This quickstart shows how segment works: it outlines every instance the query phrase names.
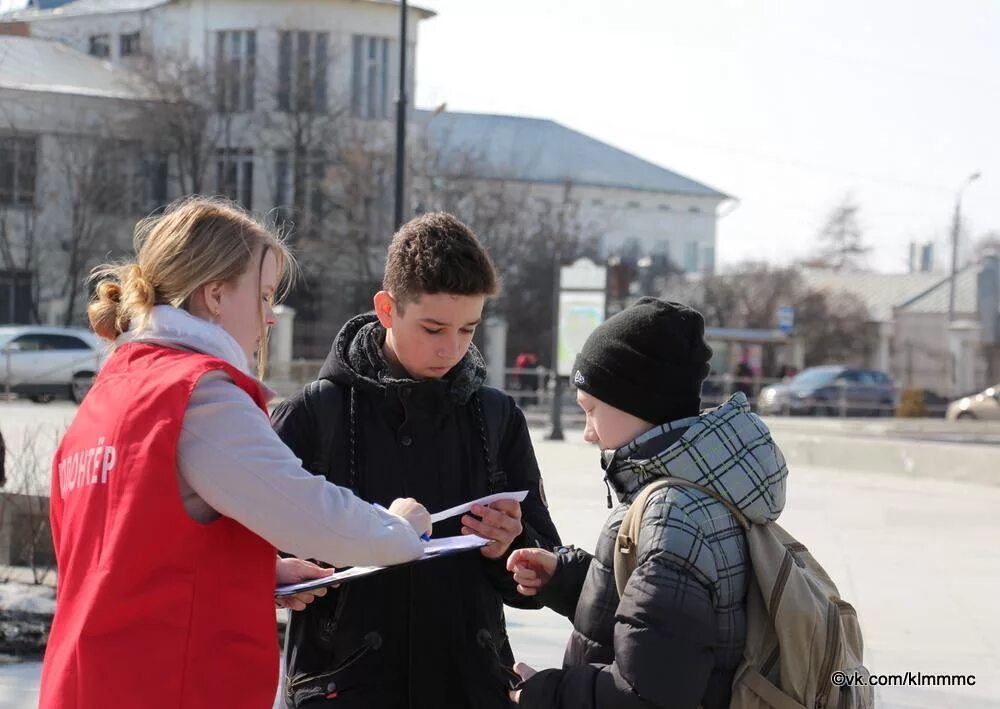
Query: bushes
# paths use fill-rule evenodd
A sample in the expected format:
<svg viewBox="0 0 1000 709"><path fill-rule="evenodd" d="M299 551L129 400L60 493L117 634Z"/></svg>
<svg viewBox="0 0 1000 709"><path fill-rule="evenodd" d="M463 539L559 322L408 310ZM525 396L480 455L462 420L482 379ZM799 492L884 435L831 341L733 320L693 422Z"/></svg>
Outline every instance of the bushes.
<svg viewBox="0 0 1000 709"><path fill-rule="evenodd" d="M902 418L927 418L930 414L925 401L926 391L918 388L910 388L903 391L897 408L896 415Z"/></svg>

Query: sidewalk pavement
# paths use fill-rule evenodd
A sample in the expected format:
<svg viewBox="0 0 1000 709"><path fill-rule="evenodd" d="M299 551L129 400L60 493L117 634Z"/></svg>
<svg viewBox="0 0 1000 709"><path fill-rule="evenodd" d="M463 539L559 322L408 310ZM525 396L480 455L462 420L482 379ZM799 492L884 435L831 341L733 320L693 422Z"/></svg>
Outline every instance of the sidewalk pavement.
<svg viewBox="0 0 1000 709"><path fill-rule="evenodd" d="M780 522L815 554L838 585L843 597L857 607L865 635L867 667L875 674L974 674L975 687L891 687L877 691L879 706L887 709L1000 708L1000 613L996 613L1000 589L1000 556L995 549L1000 533L1000 487L878 473L843 472L831 466L820 467L791 465L787 506ZM532 433L544 476L550 509L564 541L591 550L607 514L604 487L596 449L583 443L579 431L570 431L566 442L547 442L537 429ZM551 612L508 609L509 629L516 657L538 669L559 666L570 623ZM34 707L39 669L37 665L0 666L0 709Z"/></svg>

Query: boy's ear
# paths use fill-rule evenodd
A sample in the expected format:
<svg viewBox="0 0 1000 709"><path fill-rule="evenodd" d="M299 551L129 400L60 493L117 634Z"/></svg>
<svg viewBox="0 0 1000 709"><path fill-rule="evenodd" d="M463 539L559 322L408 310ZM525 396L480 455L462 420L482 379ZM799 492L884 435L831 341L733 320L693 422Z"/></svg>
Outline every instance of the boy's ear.
<svg viewBox="0 0 1000 709"><path fill-rule="evenodd" d="M375 294L374 299L374 306L375 312L382 326L387 329L391 329L393 325L393 320L396 315L396 308L395 301L391 294L383 290Z"/></svg>

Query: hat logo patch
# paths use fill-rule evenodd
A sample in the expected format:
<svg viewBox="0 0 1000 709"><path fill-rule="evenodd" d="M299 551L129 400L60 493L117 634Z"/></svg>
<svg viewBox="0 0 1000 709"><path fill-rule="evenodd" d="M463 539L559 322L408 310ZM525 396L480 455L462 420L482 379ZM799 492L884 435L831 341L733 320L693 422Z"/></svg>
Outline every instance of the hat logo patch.
<svg viewBox="0 0 1000 709"><path fill-rule="evenodd" d="M574 384L578 386L586 384L586 381L581 371L577 370L574 377Z"/></svg>

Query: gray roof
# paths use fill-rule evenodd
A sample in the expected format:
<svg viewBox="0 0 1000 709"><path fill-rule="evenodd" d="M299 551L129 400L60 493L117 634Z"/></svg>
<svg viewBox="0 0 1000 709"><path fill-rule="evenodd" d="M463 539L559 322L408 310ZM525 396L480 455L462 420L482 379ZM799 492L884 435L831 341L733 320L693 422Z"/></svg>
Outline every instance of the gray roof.
<svg viewBox="0 0 1000 709"><path fill-rule="evenodd" d="M873 320L887 322L893 319L893 310L930 289L941 282L942 275L937 273L887 273L840 271L824 269L803 269L802 274L804 285L817 290L849 292L864 302Z"/></svg>
<svg viewBox="0 0 1000 709"><path fill-rule="evenodd" d="M28 7L10 12L0 16L0 21L22 21L83 15L121 13L142 11L168 4L175 0L72 0L55 6L45 3L38 7ZM436 13L424 8L410 6L410 10L422 14L424 18L434 17ZM375 4L399 6L398 0L359 0Z"/></svg>
<svg viewBox="0 0 1000 709"><path fill-rule="evenodd" d="M40 9L48 9L61 6L73 1L74 0L31 0L25 5L36 7Z"/></svg>
<svg viewBox="0 0 1000 709"><path fill-rule="evenodd" d="M131 72L73 49L59 42L14 36L0 35L0 88L20 90L125 99L142 99L145 95L142 90L141 79Z"/></svg>
<svg viewBox="0 0 1000 709"><path fill-rule="evenodd" d="M29 7L19 10L15 10L0 16L1 21L28 21L40 19L67 17L84 15L103 14L143 11L173 2L173 0L76 0L53 8L37 7Z"/></svg>
<svg viewBox="0 0 1000 709"><path fill-rule="evenodd" d="M942 277L938 275L938 282L899 305L899 309L912 313L947 314L949 309L950 276ZM975 316L978 310L978 267L968 266L956 274L955 287L955 313L962 316Z"/></svg>
<svg viewBox="0 0 1000 709"><path fill-rule="evenodd" d="M570 182L574 184L727 199L727 195L703 184L647 161L550 120L533 118L484 114L418 111L417 119L426 127L429 142L443 157L442 169L449 174L488 178L559 184Z"/></svg>

